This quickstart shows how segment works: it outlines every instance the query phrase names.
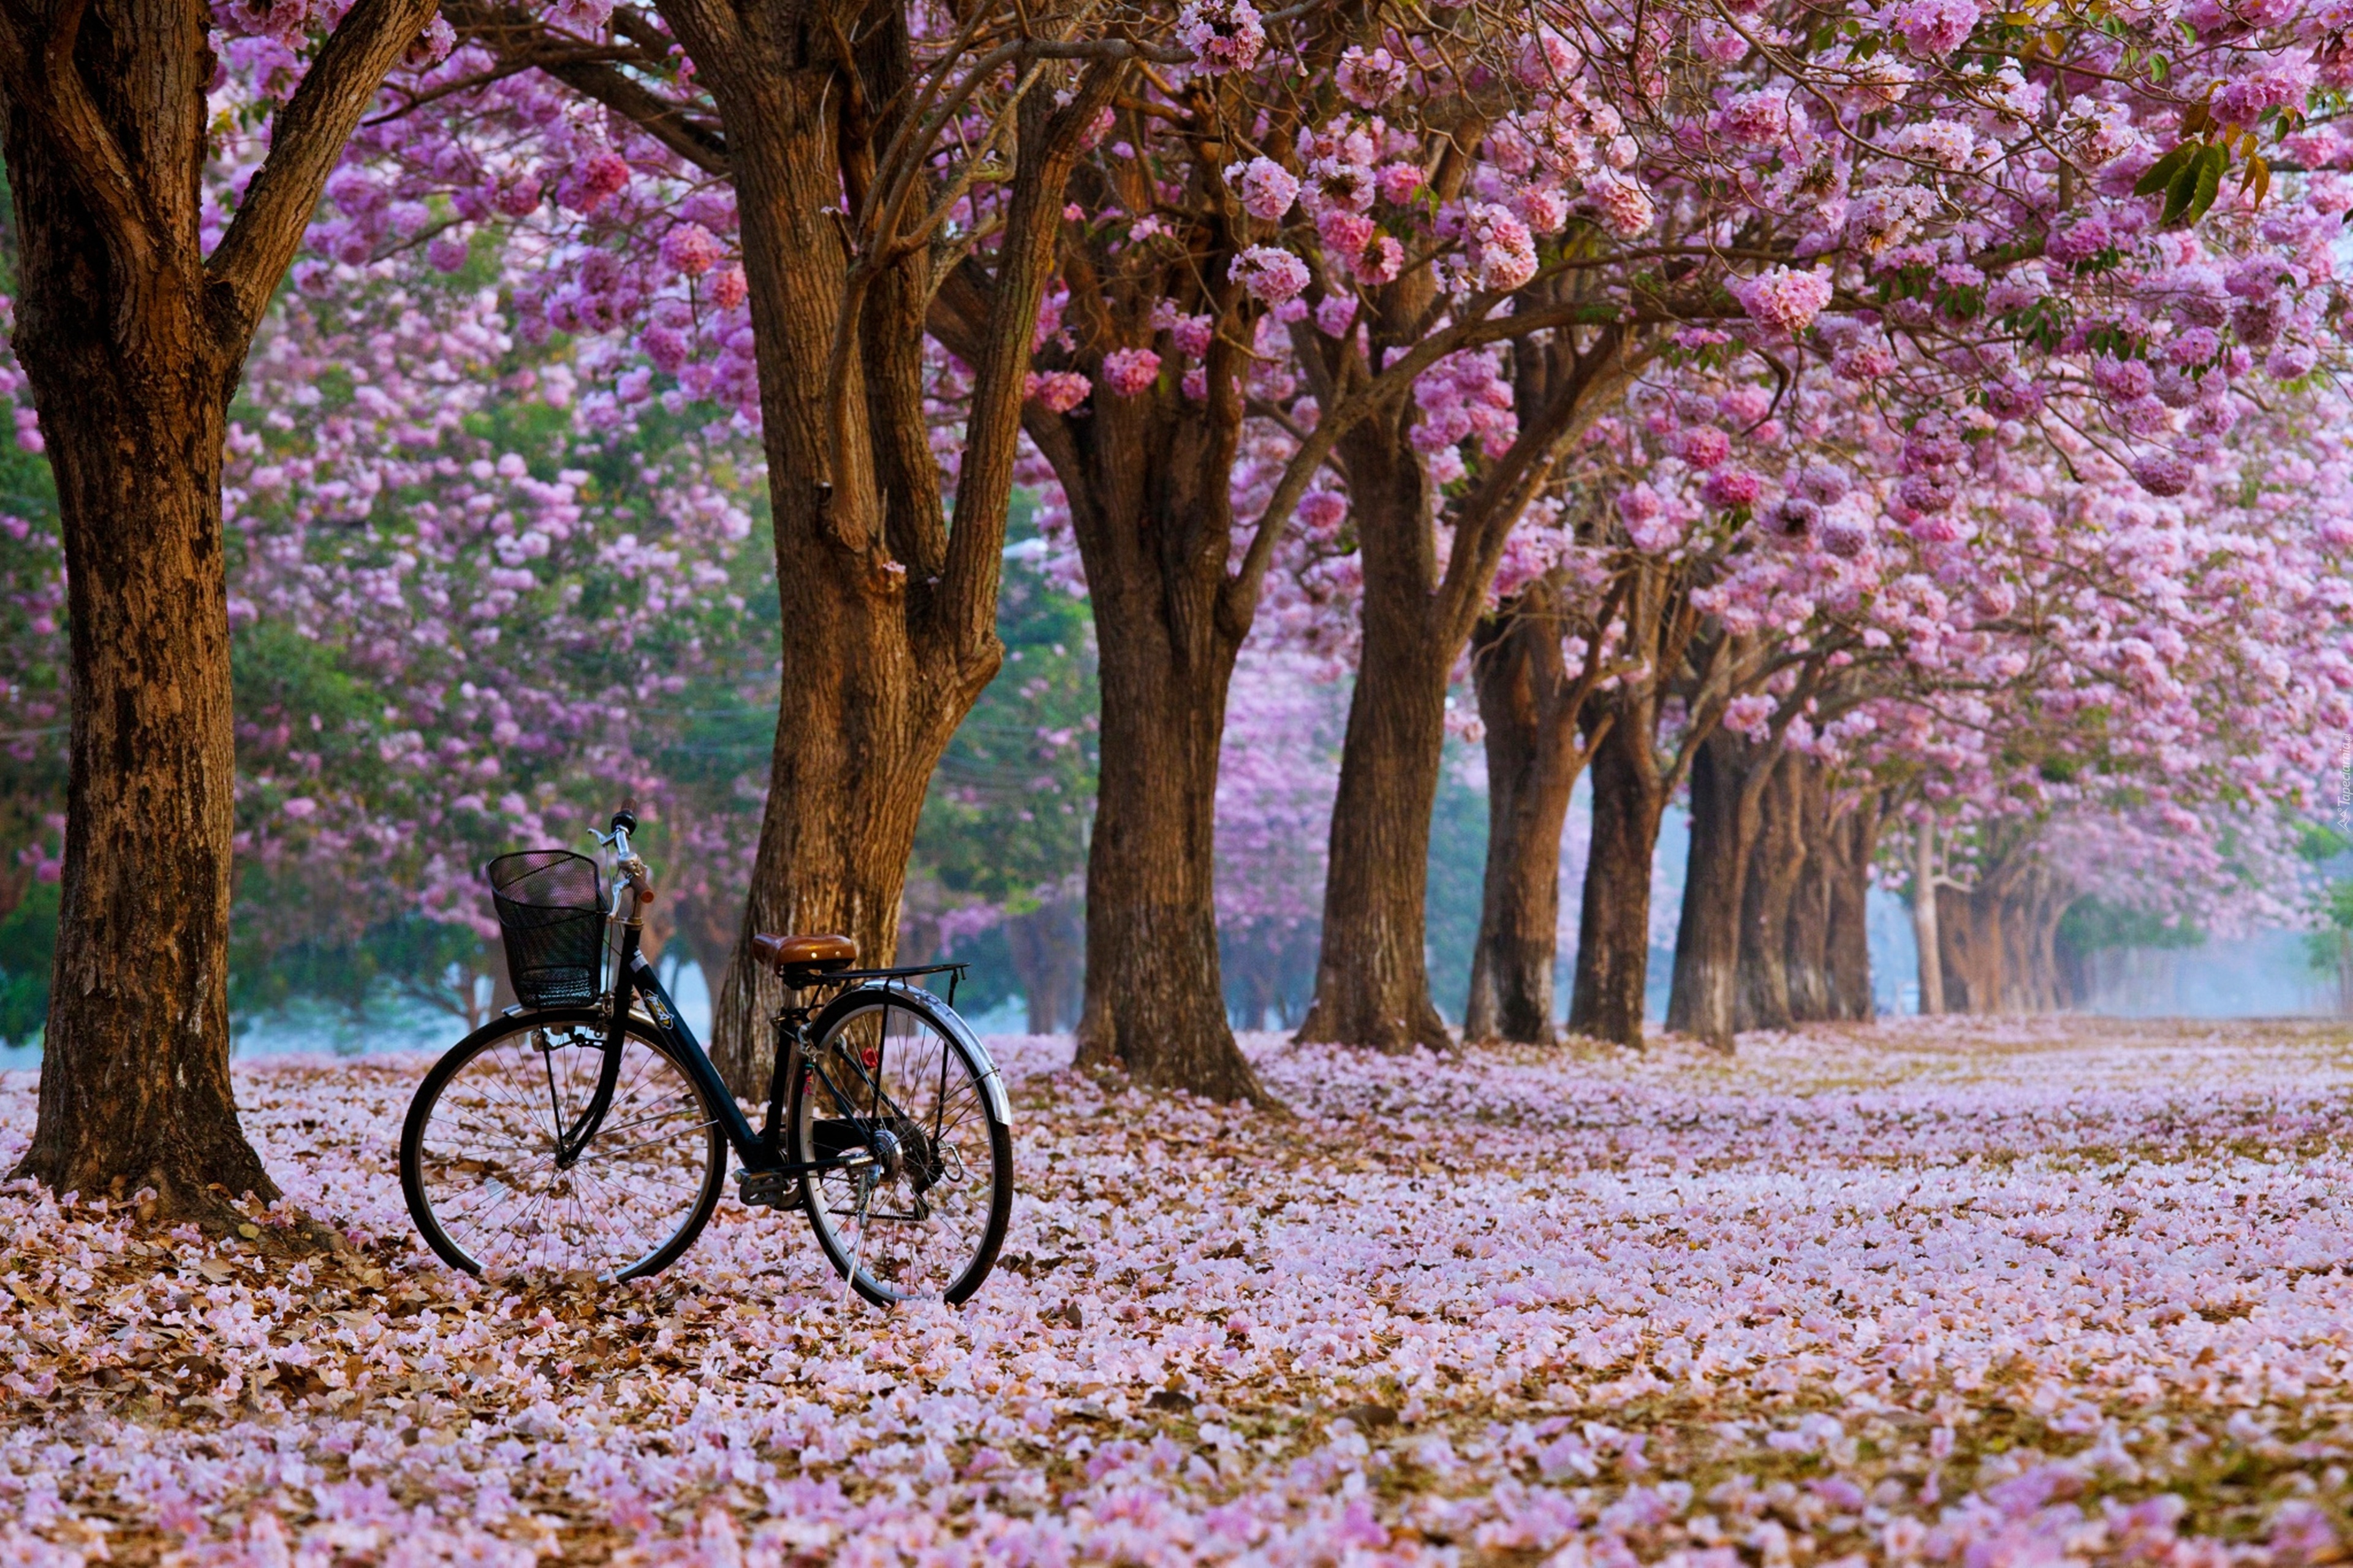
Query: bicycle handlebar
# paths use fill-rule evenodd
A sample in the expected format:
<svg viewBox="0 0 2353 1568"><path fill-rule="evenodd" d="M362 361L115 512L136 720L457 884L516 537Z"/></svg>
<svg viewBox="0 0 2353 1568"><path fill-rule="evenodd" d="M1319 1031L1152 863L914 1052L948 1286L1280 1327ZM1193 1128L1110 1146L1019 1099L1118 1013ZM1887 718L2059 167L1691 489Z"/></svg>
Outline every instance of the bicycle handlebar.
<svg viewBox="0 0 2353 1568"><path fill-rule="evenodd" d="M628 839L638 825L633 811L625 807L614 814L609 823L609 832L604 840L613 847L616 858L616 869L634 892L639 907L655 897L649 872L641 859L635 855ZM619 884L617 880L615 889L615 910L617 914Z"/></svg>

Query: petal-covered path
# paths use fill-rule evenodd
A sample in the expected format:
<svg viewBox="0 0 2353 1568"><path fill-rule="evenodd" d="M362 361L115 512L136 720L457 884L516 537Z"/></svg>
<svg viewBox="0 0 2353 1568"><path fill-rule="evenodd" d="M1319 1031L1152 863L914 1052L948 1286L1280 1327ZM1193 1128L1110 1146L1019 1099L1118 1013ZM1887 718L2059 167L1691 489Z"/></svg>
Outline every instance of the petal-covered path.
<svg viewBox="0 0 2353 1568"><path fill-rule="evenodd" d="M1065 1041L997 1041L1015 1089L1022 1195L1000 1273L962 1312L846 1308L803 1225L726 1202L693 1252L658 1281L503 1288L456 1279L413 1245L390 1163L417 1059L275 1062L239 1070L248 1126L293 1200L351 1234L358 1258L291 1267L17 1185L1 1191L0 1562L527 1563L535 1560L742 1563L1652 1563L1714 1568L1836 1563L2298 1564L2337 1557L2353 1456L2353 1049L2342 1026L1942 1023L1751 1039L1731 1062L1671 1043L1641 1057L1574 1050L1380 1058L1257 1038L1251 1055L1293 1116L1238 1114L1072 1076ZM0 1076L0 1159L13 1164L30 1131L34 1081Z"/></svg>

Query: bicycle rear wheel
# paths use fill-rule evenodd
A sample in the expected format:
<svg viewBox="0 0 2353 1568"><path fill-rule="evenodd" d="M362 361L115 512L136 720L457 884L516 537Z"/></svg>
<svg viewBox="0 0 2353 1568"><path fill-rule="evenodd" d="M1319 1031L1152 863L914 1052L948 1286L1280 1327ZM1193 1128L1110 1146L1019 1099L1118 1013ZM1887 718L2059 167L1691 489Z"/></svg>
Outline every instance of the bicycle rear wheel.
<svg viewBox="0 0 2353 1568"><path fill-rule="evenodd" d="M694 1080L651 1032L633 1022L625 1035L614 1097L597 1134L569 1168L556 1168L556 1142L590 1103L605 1058L604 1024L591 1009L565 1009L498 1019L454 1047L429 1070L412 1102L400 1147L401 1179L410 1213L429 1247L450 1266L475 1274L586 1272L622 1280L659 1272L683 1252L706 1223L724 1185L725 1143L717 1116Z"/></svg>
<svg viewBox="0 0 2353 1568"><path fill-rule="evenodd" d="M924 993L879 986L848 993L818 1019L812 1045L791 1087L786 1117L797 1161L814 1163L861 1149L875 1152L873 1163L812 1173L804 1184L804 1205L823 1250L860 1295L880 1305L929 1298L958 1304L975 1292L992 1268L1008 1225L1012 1194L1011 1138L1003 1089L995 1069L954 1012Z"/></svg>

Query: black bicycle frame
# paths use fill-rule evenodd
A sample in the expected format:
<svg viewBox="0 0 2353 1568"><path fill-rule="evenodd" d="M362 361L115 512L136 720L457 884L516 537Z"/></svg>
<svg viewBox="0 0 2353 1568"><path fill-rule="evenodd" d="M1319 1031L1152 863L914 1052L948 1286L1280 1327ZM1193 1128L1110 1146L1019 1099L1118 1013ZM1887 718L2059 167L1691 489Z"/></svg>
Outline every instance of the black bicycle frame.
<svg viewBox="0 0 2353 1568"><path fill-rule="evenodd" d="M748 1173L802 1176L863 1163L871 1158L862 1149L812 1162L786 1162L780 1157L783 1101L804 1058L807 1009L796 1008L778 1016L776 1059L764 1131L755 1133L702 1046L683 1020L655 970L639 951L640 922L633 919L623 923L602 1067L592 1100L571 1127L559 1135L556 1163L561 1170L575 1163L601 1128L616 1090L623 1046L634 995L646 1001L646 1014L717 1112L719 1125ZM846 971L827 977L830 982L888 978L963 970L960 964L888 970ZM820 1064L811 1065L839 1106L850 1103ZM868 1087L881 1100L879 1082L870 1080Z"/></svg>

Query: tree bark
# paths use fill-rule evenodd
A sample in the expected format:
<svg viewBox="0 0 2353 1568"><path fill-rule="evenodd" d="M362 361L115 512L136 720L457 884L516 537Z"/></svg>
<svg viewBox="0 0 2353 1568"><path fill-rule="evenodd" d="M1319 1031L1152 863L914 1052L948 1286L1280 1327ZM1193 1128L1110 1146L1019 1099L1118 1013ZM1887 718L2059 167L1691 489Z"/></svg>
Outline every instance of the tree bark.
<svg viewBox="0 0 2353 1568"><path fill-rule="evenodd" d="M1801 759L1798 824L1802 856L1783 930L1783 959L1792 1023L1836 1017L1829 962L1830 912L1837 863L1827 769L1810 759Z"/></svg>
<svg viewBox="0 0 2353 1568"><path fill-rule="evenodd" d="M1554 995L1558 929L1561 834L1586 751L1577 742L1585 684L1573 679L1563 655L1566 589L1555 575L1533 581L1472 634L1472 667L1488 767L1490 826L1481 912L1464 1018L1465 1040L1555 1044Z"/></svg>
<svg viewBox="0 0 2353 1568"><path fill-rule="evenodd" d="M162 1212L229 1224L235 1197L280 1195L238 1125L230 1078L227 991L234 762L220 486L226 411L253 333L356 118L431 14L430 0L362 0L340 22L273 127L272 150L212 258L199 248L210 16L187 0L99 0L42 15L18 8L0 17L5 151L21 247L15 349L30 382L56 479L69 580L73 698L61 911L34 1137L15 1174L116 1199L153 1187Z"/></svg>
<svg viewBox="0 0 2353 1568"><path fill-rule="evenodd" d="M1446 508L1452 545L1440 565L1432 486L1410 437L1417 412L1402 405L1355 425L1337 443L1357 527L1362 569L1362 648L1334 808L1315 997L1298 1037L1312 1041L1347 1041L1389 1050L1451 1044L1430 994L1424 946L1429 828L1443 753L1445 693L1456 658L1472 635L1511 531L1548 478L1559 451L1623 393L1636 365L1638 352L1613 328L1581 350L1571 331L1513 342L1514 398L1525 423L1505 452L1482 459L1479 478ZM1430 278L1419 272L1381 292L1372 340L1401 346L1418 333L1430 297Z"/></svg>
<svg viewBox="0 0 2353 1568"><path fill-rule="evenodd" d="M1571 1031L1639 1048L1646 1005L1652 857L1668 791L1652 763L1650 727L1621 711L1594 749L1591 763L1593 814L1591 845L1584 883L1577 959L1569 1024Z"/></svg>
<svg viewBox="0 0 2353 1568"><path fill-rule="evenodd" d="M1738 974L1736 989L1736 1027L1745 1029L1788 1030L1793 1023L1786 963L1788 917L1805 857L1801 800L1806 758L1786 752L1774 760L1762 784L1746 877L1741 888Z"/></svg>
<svg viewBox="0 0 2353 1568"><path fill-rule="evenodd" d="M1947 886L1939 889L1937 916L1947 1011L1980 1016L1997 1015L2004 1005L2004 949L2000 899L1981 883L1966 890Z"/></svg>
<svg viewBox="0 0 2353 1568"><path fill-rule="evenodd" d="M1692 765L1690 789L1690 839L1667 1021L1669 1029L1701 1038L1718 1049L1731 1049L1734 1041L1744 892L1750 876L1759 804L1757 791L1747 787L1760 764L1754 745L1720 729L1700 744Z"/></svg>
<svg viewBox="0 0 2353 1568"><path fill-rule="evenodd" d="M1168 385L1133 398L1101 398L1089 417L1057 416L1032 406L1028 427L1062 481L1087 580L1097 637L1101 717L1096 815L1088 852L1083 996L1077 1037L1081 1065L1121 1067L1139 1081L1227 1100L1267 1099L1236 1042L1225 1010L1215 899L1216 790L1229 679L1249 623L1227 567L1232 521L1229 487L1241 417L1232 345L1221 340L1211 347L1211 397L1195 405ZM1082 263L1074 266L1074 306L1104 348L1121 340L1112 310Z"/></svg>
<svg viewBox="0 0 2353 1568"><path fill-rule="evenodd" d="M1363 558L1363 637L1333 813L1315 995L1300 1038L1343 1042L1395 1051L1452 1044L1431 996L1425 955L1425 910L1430 828L1443 754L1445 692L1456 649L1437 620L1435 546L1427 482L1419 455L1403 440L1403 422L1367 422L1343 440Z"/></svg>
<svg viewBox="0 0 2353 1568"><path fill-rule="evenodd" d="M1103 725L1097 815L1088 861L1085 998L1078 1032L1081 1065L1120 1066L1140 1081L1228 1100L1267 1098L1234 1039L1225 1009L1214 900L1216 786L1227 694L1236 646L1212 637L1181 651L1162 639L1168 626L1157 615L1110 609L1097 603Z"/></svg>
<svg viewBox="0 0 2353 1568"><path fill-rule="evenodd" d="M930 776L950 737L1002 661L993 613L1030 336L1051 261L1065 184L1085 131L1115 86L1116 70L1092 67L1059 109L1042 89L1019 105L996 277L968 345L974 384L950 531L930 446L921 354L933 285L929 247L901 247L889 214L865 201L879 162L923 89L899 0L876 0L844 16L794 0L661 0L661 14L692 58L719 110L742 226L777 554L784 678L767 799L743 931L841 931L857 939L865 963L892 961L907 861ZM769 1078L767 1016L786 1000L782 986L740 941L713 1001L713 1058L737 1093L758 1092Z"/></svg>
<svg viewBox="0 0 2353 1568"><path fill-rule="evenodd" d="M1911 909L1917 955L1917 1010L1920 1015L1938 1015L1948 1010L1944 976L1944 938L1940 930L1936 838L1934 818L1925 816L1915 827L1913 880Z"/></svg>
<svg viewBox="0 0 2353 1568"><path fill-rule="evenodd" d="M1833 820L1824 840L1830 847L1826 956L1831 1018L1867 1022L1875 1016L1869 941L1868 899L1877 841L1883 820L1881 795L1868 790L1852 805Z"/></svg>

